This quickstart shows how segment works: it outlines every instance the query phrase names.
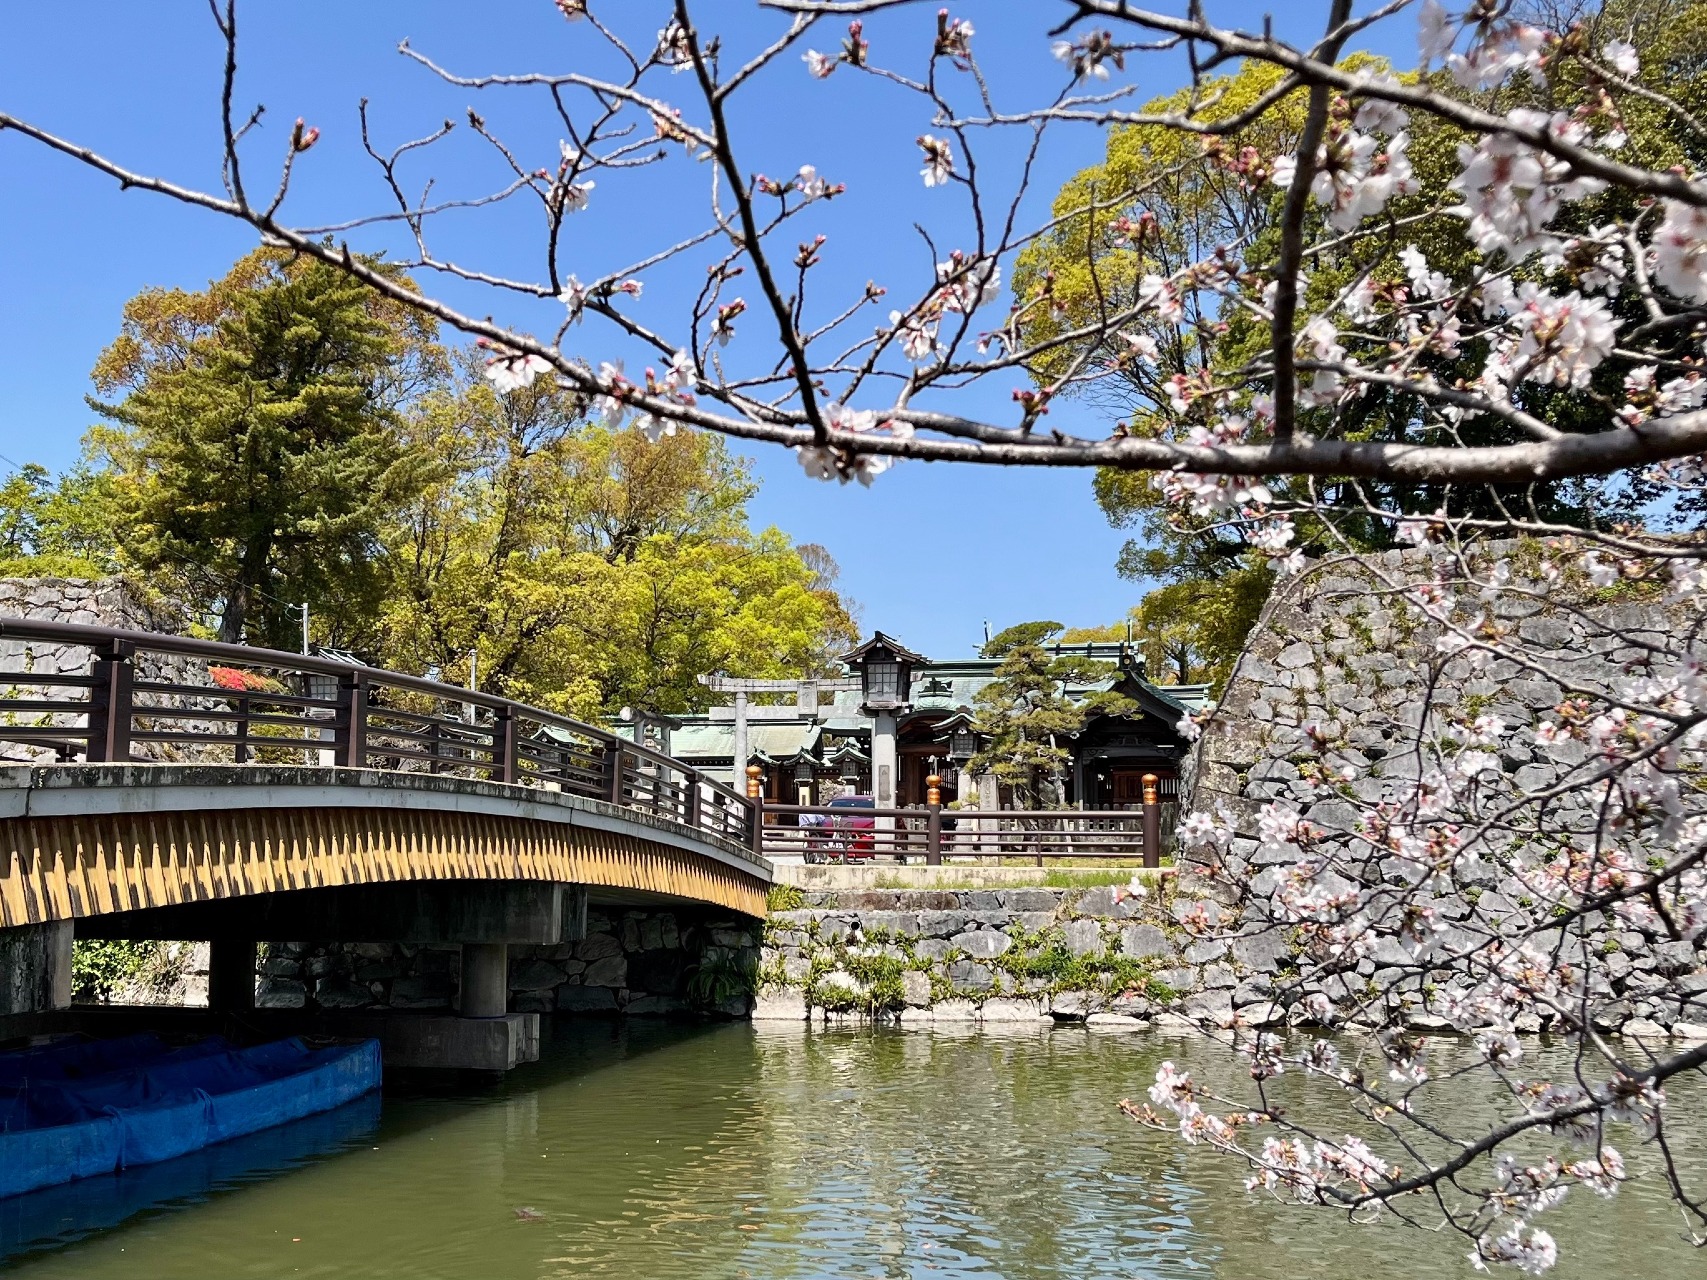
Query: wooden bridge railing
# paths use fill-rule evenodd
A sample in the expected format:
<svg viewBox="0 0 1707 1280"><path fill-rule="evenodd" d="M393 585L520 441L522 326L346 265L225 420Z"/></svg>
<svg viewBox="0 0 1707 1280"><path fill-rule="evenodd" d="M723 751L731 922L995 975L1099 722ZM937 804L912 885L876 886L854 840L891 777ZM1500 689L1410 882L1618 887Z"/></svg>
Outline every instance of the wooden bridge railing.
<svg viewBox="0 0 1707 1280"><path fill-rule="evenodd" d="M1069 810L943 810L937 778L927 779L927 802L923 809L888 809L764 804L759 850L766 857L797 856L809 861L844 861L880 857L917 858L932 866L954 858L1025 858L1042 867L1046 860L1093 859L1150 867L1159 867L1162 849L1162 808L1154 775L1145 775L1144 804L1136 809L1101 811Z"/></svg>
<svg viewBox="0 0 1707 1280"><path fill-rule="evenodd" d="M0 618L0 744L14 744L63 761L329 765L453 776L536 787L603 800L756 849L759 807L747 797L674 759L599 728L502 697L323 657L96 626Z"/></svg>

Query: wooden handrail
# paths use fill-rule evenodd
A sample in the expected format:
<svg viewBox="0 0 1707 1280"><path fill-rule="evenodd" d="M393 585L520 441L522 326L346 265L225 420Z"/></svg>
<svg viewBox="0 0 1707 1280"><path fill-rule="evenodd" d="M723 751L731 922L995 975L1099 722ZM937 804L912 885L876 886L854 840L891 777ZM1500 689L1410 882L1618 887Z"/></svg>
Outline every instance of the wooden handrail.
<svg viewBox="0 0 1707 1280"><path fill-rule="evenodd" d="M759 810L746 797L687 764L600 727L504 697L415 676L304 654L129 629L0 616L0 639L87 648L94 659L91 673L54 676L31 672L24 683L50 688L88 688L88 701L12 699L21 711L38 708L44 715L86 715L86 730L56 725L51 744L40 726L0 726L0 740L53 746L62 755L80 745L88 762L129 761L135 741L208 746L241 744L241 756L268 748L328 754L339 766L373 768L375 759L428 759L420 746L433 739L432 768L473 770L501 783L527 785L534 780L670 818L728 839L731 813L740 814L749 833L760 827ZM153 655L188 658L216 664L335 679L338 692L328 700L285 691L229 690L213 684L177 685L159 678L136 680L136 658ZM236 708L210 716L234 728L216 735L160 728L159 722L197 720L198 710L138 701L138 696L229 700ZM373 694L386 690L415 694L488 713L490 722L471 723L458 716L426 714L375 704ZM643 761L664 775L637 789L627 783ZM579 739L543 750L549 738L527 741L537 727ZM250 732L251 728L286 728L301 725L302 738ZM583 785L577 775L595 770L600 785ZM140 715L158 722L140 731L133 722ZM455 749L439 759L436 742Z"/></svg>

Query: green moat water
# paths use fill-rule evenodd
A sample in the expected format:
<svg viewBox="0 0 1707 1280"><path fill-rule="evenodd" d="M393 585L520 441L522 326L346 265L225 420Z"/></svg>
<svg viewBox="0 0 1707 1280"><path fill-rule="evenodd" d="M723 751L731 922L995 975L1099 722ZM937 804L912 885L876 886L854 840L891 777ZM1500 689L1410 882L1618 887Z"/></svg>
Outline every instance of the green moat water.
<svg viewBox="0 0 1707 1280"><path fill-rule="evenodd" d="M544 1061L485 1091L397 1091L319 1154L216 1180L212 1190L140 1212L125 1222L1 1261L0 1273L35 1280L320 1277L414 1280L524 1280L585 1275L680 1280L799 1277L1224 1277L1228 1280L1469 1276L1462 1240L1389 1226L1355 1227L1324 1212L1288 1208L1248 1196L1233 1163L1137 1128L1115 1110L1121 1096L1140 1097L1164 1057L1211 1078L1239 1069L1224 1050L1203 1039L1061 1030L1000 1034L727 1025L704 1028L584 1023L554 1028ZM1645 1179L1604 1204L1581 1192L1542 1221L1561 1241L1560 1278L1707 1275L1707 1257L1689 1247L1658 1181ZM1707 1180L1707 1109L1699 1127L1674 1114L1688 1171ZM1648 1168L1633 1139L1622 1144L1634 1168Z"/></svg>

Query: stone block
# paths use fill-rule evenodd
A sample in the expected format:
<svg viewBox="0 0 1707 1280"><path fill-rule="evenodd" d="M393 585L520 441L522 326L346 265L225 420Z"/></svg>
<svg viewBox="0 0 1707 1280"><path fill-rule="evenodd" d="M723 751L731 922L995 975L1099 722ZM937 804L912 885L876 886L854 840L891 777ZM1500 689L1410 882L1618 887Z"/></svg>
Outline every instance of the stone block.
<svg viewBox="0 0 1707 1280"><path fill-rule="evenodd" d="M256 1008L292 1009L305 1007L307 1000L307 990L303 982L297 979L280 977L263 980L256 994L255 1003Z"/></svg>
<svg viewBox="0 0 1707 1280"><path fill-rule="evenodd" d="M939 911L933 910L921 912L919 919L919 932L921 937L947 939L958 933L964 932L969 922L968 913L960 911Z"/></svg>
<svg viewBox="0 0 1707 1280"><path fill-rule="evenodd" d="M1156 957L1172 957L1174 949L1164 931L1155 925L1147 924L1128 924L1120 932L1120 952L1128 958L1141 959Z"/></svg>
<svg viewBox="0 0 1707 1280"><path fill-rule="evenodd" d="M755 1021L783 1021L804 1022L810 1014L803 991L786 988L761 991L756 998L751 1015Z"/></svg>
<svg viewBox="0 0 1707 1280"><path fill-rule="evenodd" d="M1045 912L1053 914L1061 907L1064 895L1062 891L1045 888L1015 888L1006 890L1001 895L1003 905L1007 910L1018 913Z"/></svg>
<svg viewBox="0 0 1707 1280"><path fill-rule="evenodd" d="M951 940L952 945L976 960L989 960L999 956L1011 948L1013 940L1007 934L984 929L955 935Z"/></svg>
<svg viewBox="0 0 1707 1280"><path fill-rule="evenodd" d="M1182 1013L1195 1021L1221 1027L1229 1026L1233 1019L1232 992L1224 989L1200 991L1187 996L1182 1006Z"/></svg>
<svg viewBox="0 0 1707 1280"><path fill-rule="evenodd" d="M979 1006L971 1001L960 999L950 999L939 1002L930 1009L933 1022L961 1022L966 1023L977 1022L979 1015Z"/></svg>
<svg viewBox="0 0 1707 1280"><path fill-rule="evenodd" d="M1263 1001L1240 1008L1237 1014L1238 1020L1251 1027L1265 1027L1279 1025L1285 1021L1285 1012L1279 1005L1269 1001Z"/></svg>
<svg viewBox="0 0 1707 1280"><path fill-rule="evenodd" d="M1064 946L1073 957L1101 953L1104 945L1100 922L1093 918L1080 918L1068 922L1063 929Z"/></svg>
<svg viewBox="0 0 1707 1280"><path fill-rule="evenodd" d="M373 1002L369 988L341 976L333 976L319 979L315 988L315 1001L320 1007L330 1009L343 1009L363 1007Z"/></svg>
<svg viewBox="0 0 1707 1280"><path fill-rule="evenodd" d="M511 1011L519 1013L549 1013L556 1009L556 996L553 990L537 990L531 991L513 992L510 1001Z"/></svg>
<svg viewBox="0 0 1707 1280"><path fill-rule="evenodd" d="M1290 955L1290 948L1283 931L1277 928L1268 928L1240 935L1232 940L1230 948L1234 960L1248 968L1263 972L1272 972Z"/></svg>
<svg viewBox="0 0 1707 1280"><path fill-rule="evenodd" d="M1690 973L1698 967L1699 962L1693 944L1686 940L1675 940L1661 943L1655 946L1652 953L1657 972L1668 975L1680 975Z"/></svg>
<svg viewBox="0 0 1707 1280"><path fill-rule="evenodd" d="M1049 1020L1038 1001L1012 998L994 998L984 1002L981 1008L981 1020L987 1023L1023 1023Z"/></svg>
<svg viewBox="0 0 1707 1280"><path fill-rule="evenodd" d="M557 1007L559 1011L575 1013L587 1013L616 1012L615 992L609 987L593 987L570 985L559 989L557 995Z"/></svg>
<svg viewBox="0 0 1707 1280"><path fill-rule="evenodd" d="M986 966L970 960L958 960L948 966L947 977L956 988L975 991L990 990L994 984L993 972Z"/></svg>
<svg viewBox="0 0 1707 1280"><path fill-rule="evenodd" d="M511 966L509 984L511 991L532 992L554 988L567 980L568 975L563 968L544 960L530 959Z"/></svg>
<svg viewBox="0 0 1707 1280"><path fill-rule="evenodd" d="M931 985L928 975L916 970L907 970L902 975L902 988L904 1004L914 1008L928 1006L931 1000Z"/></svg>
<svg viewBox="0 0 1707 1280"><path fill-rule="evenodd" d="M590 963L582 978L582 984L586 987L598 987L611 988L627 986L629 960L621 954L602 958Z"/></svg>
<svg viewBox="0 0 1707 1280"><path fill-rule="evenodd" d="M612 934L591 934L576 947L576 958L589 963L615 956L621 956L623 949L620 940Z"/></svg>
<svg viewBox="0 0 1707 1280"><path fill-rule="evenodd" d="M1187 964L1206 964L1213 959L1219 959L1227 954L1227 940L1206 938L1198 940L1185 949L1185 958Z"/></svg>

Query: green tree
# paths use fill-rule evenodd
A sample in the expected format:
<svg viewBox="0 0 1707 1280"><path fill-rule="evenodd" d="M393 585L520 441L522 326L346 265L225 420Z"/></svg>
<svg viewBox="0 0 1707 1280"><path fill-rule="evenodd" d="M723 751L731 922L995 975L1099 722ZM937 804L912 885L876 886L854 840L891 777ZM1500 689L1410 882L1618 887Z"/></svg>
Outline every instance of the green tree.
<svg viewBox="0 0 1707 1280"><path fill-rule="evenodd" d="M377 567L381 525L420 483L421 459L403 447L399 414L442 367L429 327L325 264L262 249L201 294L151 289L127 305L122 333L101 357L94 375L99 392L119 399L90 403L115 426L96 430L93 442L110 466L122 553L198 612L217 617L219 638L293 648L298 600L328 622L327 639L373 606L381 583Z"/></svg>
<svg viewBox="0 0 1707 1280"><path fill-rule="evenodd" d="M709 696L694 677L718 669L773 676L817 667L852 634L852 621L833 588L836 566L821 549L796 549L779 530L751 531L746 508L756 488L744 461L731 455L720 436L683 431L650 442L640 431L586 423L580 400L545 382L498 396L469 363L455 386L430 396L406 428L415 447L435 459L436 473L385 533L388 587L375 646L388 663L408 669L464 673L475 652L482 687L585 716L629 706L668 713L701 709Z"/></svg>
<svg viewBox="0 0 1707 1280"><path fill-rule="evenodd" d="M1295 150L1304 95L1283 96L1233 134L1206 139L1157 125L1111 129L1104 159L1070 179L1056 199L1057 225L1020 257L1014 285L1030 341L1094 325L1100 310L1131 306L1145 275L1173 276L1221 247L1246 268L1270 266L1278 250L1274 230L1282 196L1266 179L1265 161ZM1273 576L1247 545L1243 527L1172 508L1146 474L1104 470L1095 478L1095 496L1113 526L1134 531L1116 565L1122 576L1153 587L1134 615L1147 652L1214 684L1226 677ZM1270 342L1267 319L1225 305L1222 293L1183 277L1179 318L1149 318L1092 350L1061 347L1033 372L1047 386L1084 358L1118 369L1120 377L1100 383L1101 406L1134 436L1179 429L1168 388L1231 376ZM1298 517L1298 546L1312 555L1339 548L1379 551L1392 545L1392 526L1367 514L1370 506L1417 512L1439 509L1497 520L1510 510L1562 523L1600 525L1636 518L1652 492L1638 475L1519 486L1446 488L1422 483L1273 481L1276 499L1310 499L1336 511L1331 526L1317 515ZM1399 254L1415 243L1435 268L1456 279L1478 259L1461 219L1442 214L1460 198L1449 188L1463 134L1435 118L1417 115L1408 152L1420 189L1390 204L1391 234L1311 256L1299 317L1323 313L1362 275L1380 292L1413 287ZM1698 0L1624 0L1584 15L1589 45L1630 35L1638 47L1645 87L1693 104L1706 95L1699 72L1707 62L1707 7ZM1313 411L1335 417L1334 434L1353 439L1440 443L1438 429L1415 418L1416 400L1372 388L1355 402ZM1621 395L1610 365L1589 394L1526 381L1512 392L1518 406L1566 432L1598 430ZM1631 99L1625 113L1629 159L1646 166L1696 168L1707 159L1701 139L1671 127L1665 111L1646 99ZM1149 103L1149 112L1195 112L1203 120L1237 117L1281 83L1278 68L1250 64L1209 84L1196 104L1182 94ZM1546 106L1580 87L1518 80L1483 105L1502 113L1519 105ZM1424 352L1420 362L1445 386L1475 374L1486 352L1467 342L1462 352ZM1634 213L1627 195L1614 190L1571 211L1581 230ZM1473 445L1511 443L1513 429L1489 414L1457 424L1454 439ZM1352 53L1344 65L1378 74L1388 69L1380 60ZM1631 293L1617 303L1627 322L1640 325L1639 303ZM1311 204L1306 241L1322 230L1323 210ZM1678 517L1695 517L1687 500L1673 506Z"/></svg>
<svg viewBox="0 0 1707 1280"><path fill-rule="evenodd" d="M120 565L116 552L111 475L80 465L54 479L42 465L30 463L11 475L0 487L0 577L38 577L97 578L119 571Z"/></svg>
<svg viewBox="0 0 1707 1280"><path fill-rule="evenodd" d="M1001 659L992 681L976 694L974 712L976 730L988 739L988 746L969 763L974 773L990 773L1012 789L1020 808L1052 808L1064 805L1063 774L1072 757L1065 740L1079 732L1093 716L1130 714L1136 708L1131 701L1103 687L1116 675L1112 664L1080 656L1054 653L1046 646L1064 631L1059 622L1039 621L1008 627L983 647L983 656Z"/></svg>

